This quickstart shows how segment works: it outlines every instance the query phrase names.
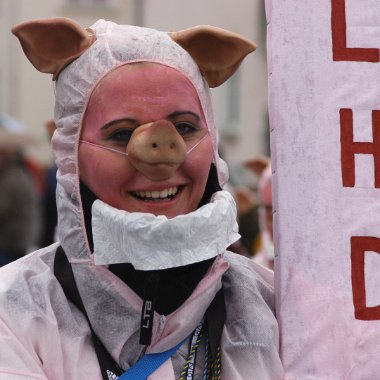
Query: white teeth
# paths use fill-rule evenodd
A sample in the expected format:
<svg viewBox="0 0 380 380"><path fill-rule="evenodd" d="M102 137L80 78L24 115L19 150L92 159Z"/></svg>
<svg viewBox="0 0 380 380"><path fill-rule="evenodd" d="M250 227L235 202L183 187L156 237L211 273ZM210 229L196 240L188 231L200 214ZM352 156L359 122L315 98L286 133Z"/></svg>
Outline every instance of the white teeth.
<svg viewBox="0 0 380 380"><path fill-rule="evenodd" d="M169 196L174 196L178 191L178 187L172 187L159 191L139 191L134 193L140 198L160 199L165 199Z"/></svg>

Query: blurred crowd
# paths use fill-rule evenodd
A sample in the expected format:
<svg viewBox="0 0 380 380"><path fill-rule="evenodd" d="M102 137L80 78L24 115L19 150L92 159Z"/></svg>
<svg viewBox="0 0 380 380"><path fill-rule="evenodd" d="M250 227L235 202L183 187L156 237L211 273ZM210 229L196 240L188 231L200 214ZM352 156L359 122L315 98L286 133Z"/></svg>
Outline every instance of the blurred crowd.
<svg viewBox="0 0 380 380"><path fill-rule="evenodd" d="M272 171L269 157L261 156L256 156L245 161L241 164L254 175L255 181L253 184L236 185L229 183L230 190L234 196L236 202L239 228L241 239L230 248L235 252L252 258L256 262L269 268L274 269L273 223L272 198Z"/></svg>
<svg viewBox="0 0 380 380"><path fill-rule="evenodd" d="M38 142L30 135L26 127L16 119L3 113L0 117L0 243L0 267L21 257L37 248L51 244L55 240L54 236L56 223L55 188L55 166L44 167L30 152L30 148ZM47 124L47 136L49 136L48 127L53 127L50 120Z"/></svg>
<svg viewBox="0 0 380 380"><path fill-rule="evenodd" d="M25 127L15 119L7 115L0 115L0 267L40 247L44 247L54 242L57 217L55 197L56 177L56 168L54 164L47 166L41 165L29 152L29 147L36 143L28 133ZM241 239L230 247L232 251L251 258L255 261L273 270L274 258L272 217L272 177L270 159L264 156L258 156L247 160L241 164L243 169L252 173L254 179L253 184L236 184L231 181L227 188L233 195L236 200L239 229ZM50 140L55 128L54 120L49 120L45 123L47 142Z"/></svg>

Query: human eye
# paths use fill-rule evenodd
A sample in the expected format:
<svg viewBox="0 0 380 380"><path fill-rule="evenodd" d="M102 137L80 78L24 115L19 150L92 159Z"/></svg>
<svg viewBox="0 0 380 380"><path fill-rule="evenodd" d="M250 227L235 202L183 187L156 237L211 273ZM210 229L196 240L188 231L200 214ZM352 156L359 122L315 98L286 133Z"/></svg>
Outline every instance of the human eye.
<svg viewBox="0 0 380 380"><path fill-rule="evenodd" d="M133 119L127 118L122 119L113 120L105 124L101 127L101 135L103 140L108 142L107 145L111 144L112 145L123 145L121 146L127 145L131 138L132 134L135 129L137 125L137 121Z"/></svg>
<svg viewBox="0 0 380 380"><path fill-rule="evenodd" d="M199 128L191 123L189 122L177 122L176 124L175 122L175 127L179 134L184 136L185 135L189 135L193 134L197 132Z"/></svg>
<svg viewBox="0 0 380 380"><path fill-rule="evenodd" d="M109 135L108 140L112 141L119 144L128 144L129 140L130 140L134 129L128 128L123 128L125 129L120 129L113 132Z"/></svg>

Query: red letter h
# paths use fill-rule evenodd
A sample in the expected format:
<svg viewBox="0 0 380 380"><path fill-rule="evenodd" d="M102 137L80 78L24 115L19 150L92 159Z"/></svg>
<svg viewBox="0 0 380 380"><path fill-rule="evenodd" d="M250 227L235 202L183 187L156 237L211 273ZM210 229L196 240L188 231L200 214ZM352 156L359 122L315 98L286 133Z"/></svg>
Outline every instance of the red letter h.
<svg viewBox="0 0 380 380"><path fill-rule="evenodd" d="M343 187L355 187L355 154L371 154L374 158L374 168L375 188L380 188L380 110L372 110L372 126L373 142L353 142L353 113L351 109L340 109L340 116L341 142L341 155L342 175Z"/></svg>

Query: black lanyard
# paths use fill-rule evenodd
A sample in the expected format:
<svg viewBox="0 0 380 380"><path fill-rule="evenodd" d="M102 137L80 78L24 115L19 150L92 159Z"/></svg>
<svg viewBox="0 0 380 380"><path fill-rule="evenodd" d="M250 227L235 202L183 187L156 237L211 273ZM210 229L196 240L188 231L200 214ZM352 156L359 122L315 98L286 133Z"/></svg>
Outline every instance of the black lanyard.
<svg viewBox="0 0 380 380"><path fill-rule="evenodd" d="M67 299L73 303L83 314L86 318L89 325L94 346L99 363L103 379L108 380L113 378L113 374L119 376L125 371L118 365L108 352L100 340L95 333L93 329L76 285L71 265L70 264L62 247L60 245L56 252L54 264L54 273L62 287Z"/></svg>
<svg viewBox="0 0 380 380"><path fill-rule="evenodd" d="M68 260L62 247L60 245L56 252L54 264L54 274L62 287L67 299L75 305L83 314L86 318L89 325L94 346L103 378L105 380L116 378L125 372L110 355L98 337L93 329L76 285L71 265ZM226 310L225 306L223 288L221 288L212 301L205 314L208 332L209 345L212 357L215 359L217 355L217 349L219 345L226 315Z"/></svg>

